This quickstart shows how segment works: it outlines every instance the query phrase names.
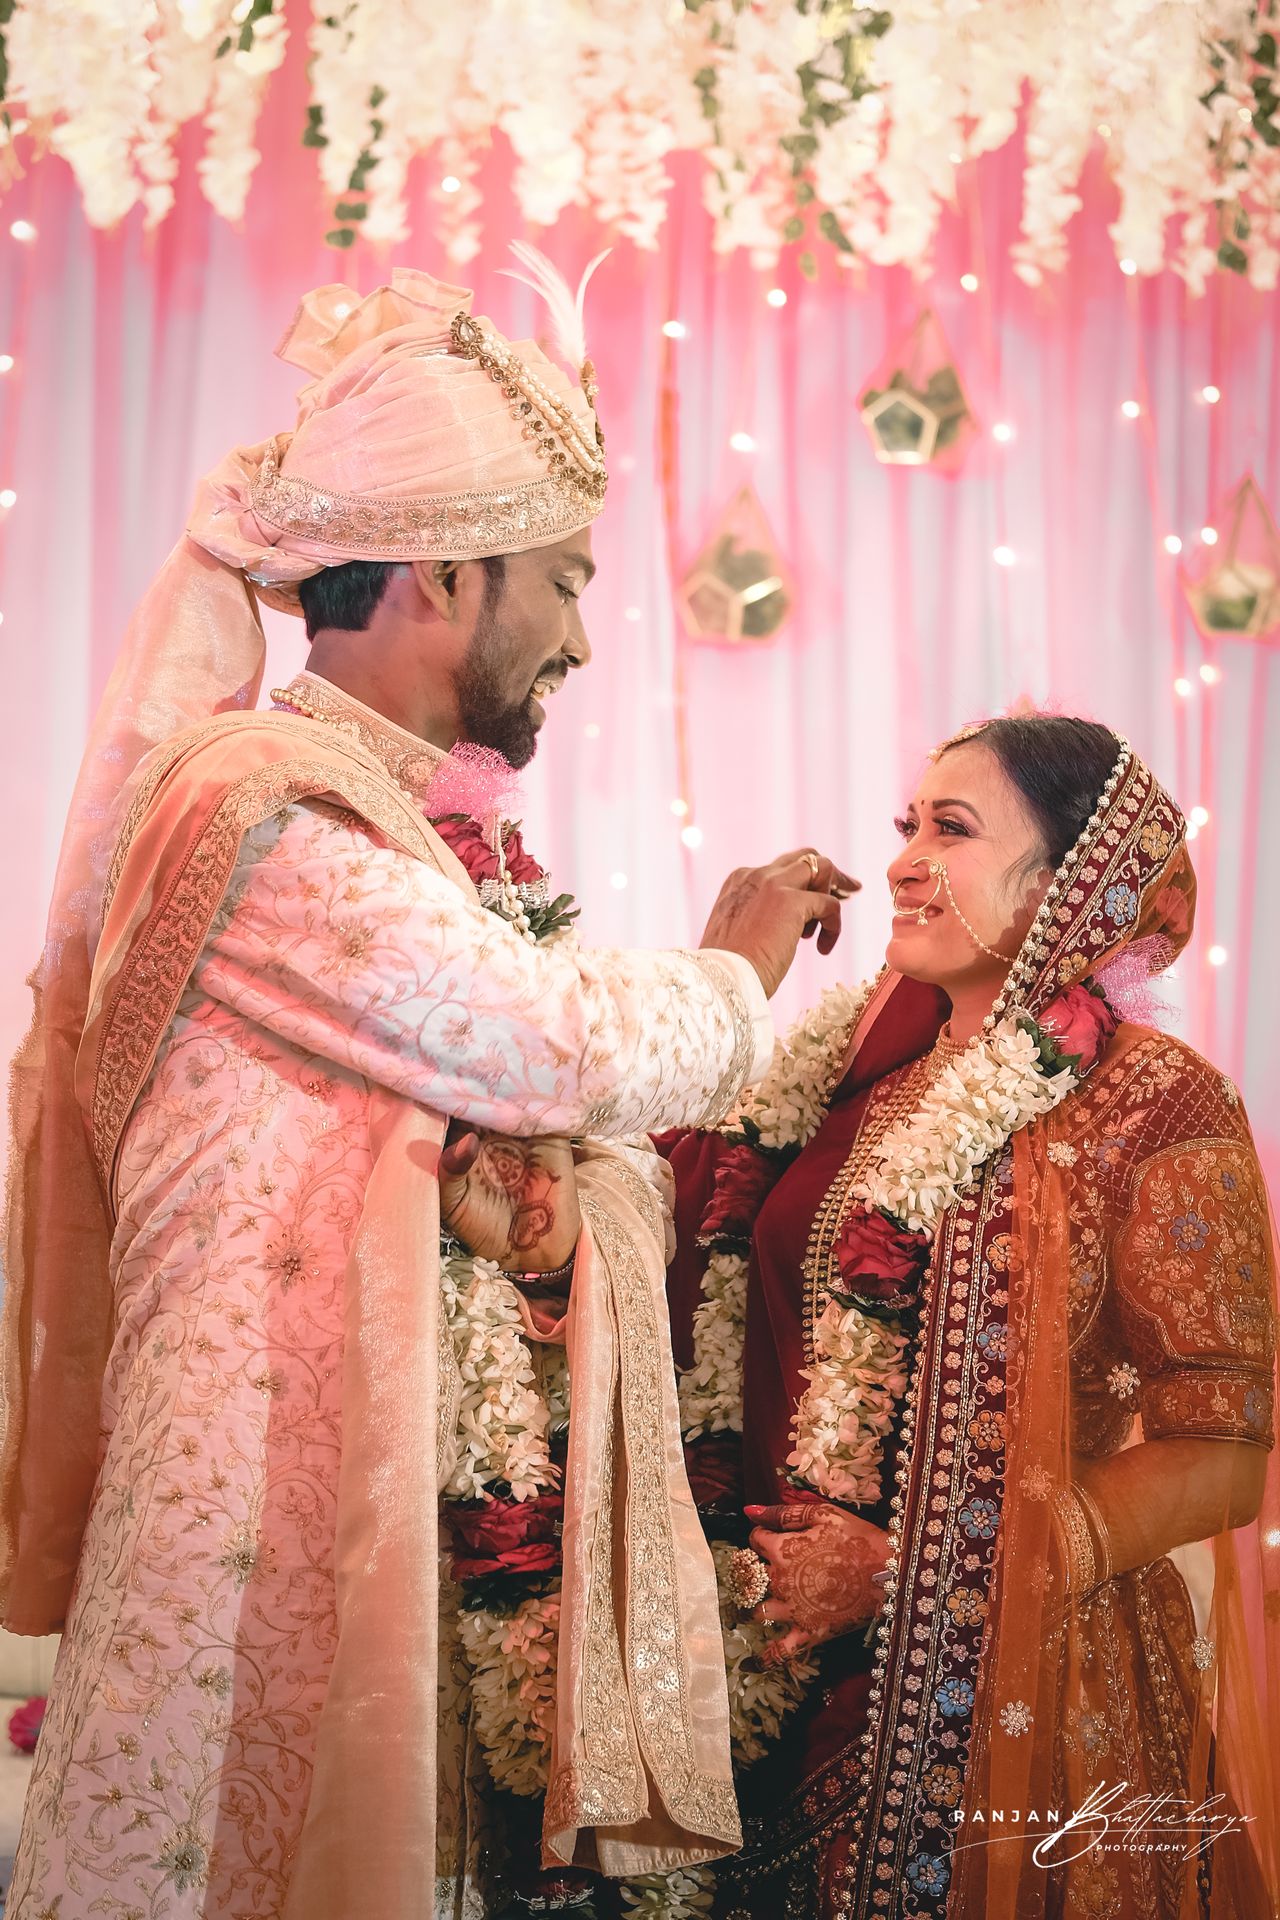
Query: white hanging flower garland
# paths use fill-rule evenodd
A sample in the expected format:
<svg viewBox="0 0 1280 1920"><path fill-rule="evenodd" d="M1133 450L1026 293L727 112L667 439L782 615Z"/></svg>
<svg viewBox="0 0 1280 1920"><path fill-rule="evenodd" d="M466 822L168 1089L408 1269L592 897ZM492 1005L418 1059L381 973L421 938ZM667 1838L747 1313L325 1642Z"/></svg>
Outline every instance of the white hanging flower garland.
<svg viewBox="0 0 1280 1920"><path fill-rule="evenodd" d="M480 1609L460 1611L460 1639L470 1670L475 1729L495 1786L525 1798L546 1791L555 1705L556 1661L561 1601L558 1584L554 1591L528 1596L509 1614Z"/></svg>
<svg viewBox="0 0 1280 1920"><path fill-rule="evenodd" d="M704 0L672 10L668 0L548 0L534 9L491 0L444 8L428 0L347 0L343 6L254 0L16 0L4 25L9 74L0 137L0 179L46 146L72 166L92 225L110 227L141 200L148 226L170 213L182 127L203 117L211 139L199 174L206 199L229 220L241 217L259 155L255 141L265 79L284 60L287 17L307 41L308 134L343 240L404 241L410 229L412 161L430 153L438 231L456 264L477 250L475 170L499 131L511 145L513 193L523 220L548 228L574 203L644 248L655 247L669 209L673 152L701 154L716 254L745 249L762 269L795 243L804 270L816 273L819 250L837 262L928 267L962 166L1021 140L1021 226L1012 248L1015 270L1031 285L1062 269L1091 154L1099 155L1119 198L1110 232L1116 256L1144 275L1170 264L1197 294L1220 267L1273 289L1280 273L1280 147L1277 143L1275 14L1259 0L1075 0L1067 32L1057 10L1014 0L903 0L886 8L815 6L800 0Z"/></svg>

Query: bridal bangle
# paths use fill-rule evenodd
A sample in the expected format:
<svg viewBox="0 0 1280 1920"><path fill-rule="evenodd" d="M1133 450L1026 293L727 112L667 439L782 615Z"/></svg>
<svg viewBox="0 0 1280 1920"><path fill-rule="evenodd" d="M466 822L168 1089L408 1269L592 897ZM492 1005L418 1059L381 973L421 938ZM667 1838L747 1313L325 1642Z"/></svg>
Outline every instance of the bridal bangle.
<svg viewBox="0 0 1280 1920"><path fill-rule="evenodd" d="M1096 1556L1095 1577L1096 1584L1103 1584L1112 1577L1112 1558L1108 1530L1096 1500L1081 1484L1075 1483L1072 1489L1078 1502L1092 1523L1093 1542Z"/></svg>
<svg viewBox="0 0 1280 1920"><path fill-rule="evenodd" d="M1077 1482L1057 1495L1055 1509L1062 1528L1066 1555L1066 1587L1069 1594L1083 1598L1111 1577L1111 1556L1106 1528L1096 1502Z"/></svg>

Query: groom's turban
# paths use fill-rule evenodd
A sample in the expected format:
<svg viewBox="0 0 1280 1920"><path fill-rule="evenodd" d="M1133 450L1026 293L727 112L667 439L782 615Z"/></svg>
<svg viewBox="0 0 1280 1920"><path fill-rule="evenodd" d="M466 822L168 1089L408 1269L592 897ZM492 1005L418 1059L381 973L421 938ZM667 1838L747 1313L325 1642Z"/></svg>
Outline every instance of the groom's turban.
<svg viewBox="0 0 1280 1920"><path fill-rule="evenodd" d="M200 484L187 535L215 558L245 573L268 602L297 610L297 582L325 568L354 560L467 559L549 544L588 524L601 509L606 482L602 441L594 411L594 377L581 336L581 304L541 257L521 249L535 286L550 300L560 350L577 360L578 386L532 342L508 343L488 322L470 316L471 294L413 270L394 270L390 283L364 298L339 285L307 293L277 353L316 378L300 395L296 429L254 447L236 449Z"/></svg>

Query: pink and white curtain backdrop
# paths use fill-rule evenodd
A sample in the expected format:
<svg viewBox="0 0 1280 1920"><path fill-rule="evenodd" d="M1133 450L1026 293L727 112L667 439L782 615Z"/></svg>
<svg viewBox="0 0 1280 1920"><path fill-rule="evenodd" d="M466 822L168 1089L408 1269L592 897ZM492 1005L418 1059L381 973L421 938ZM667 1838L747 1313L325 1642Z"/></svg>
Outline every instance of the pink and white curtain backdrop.
<svg viewBox="0 0 1280 1920"><path fill-rule="evenodd" d="M1181 1032L1241 1081L1274 1173L1279 1159L1280 889L1280 653L1260 642L1233 639L1206 653L1177 587L1227 494L1250 469L1273 508L1280 502L1280 329L1275 301L1223 273L1196 302L1171 275L1145 282L1117 270L1102 181L1074 227L1071 267L1036 293L1007 264L1018 221L1018 157L1008 152L972 169L927 285L894 270L841 273L826 259L817 283L713 256L694 166L678 174L672 214L656 254L619 246L595 280L588 311L613 474L597 536L600 576L585 604L595 659L558 700L527 786L528 841L584 904L583 934L595 942L675 943L693 938L726 869L814 840L865 879L835 964L851 978L874 967L886 936L892 823L928 745L962 723L1023 698L1102 718L1128 734L1198 820L1199 932L1169 993ZM0 633L7 728L1 764L6 876L0 955L0 1049L18 1040L66 803L89 719L131 609L181 527L194 482L230 446L292 425L296 375L271 353L304 288L342 278L366 292L393 263L417 264L476 287L476 309L518 335L540 327L531 295L497 274L520 227L498 154L485 181L484 250L470 268L452 270L434 245L427 199L411 242L385 258L324 247L325 207L296 135L304 117L299 72L284 71L261 127L263 155L243 231L229 229L199 197L188 151L174 211L157 233L90 231L66 167L46 160L7 197L0 237L0 350L14 361L0 380L0 485L17 496L0 518ZM878 465L857 413L866 380L925 305L939 314L981 431L957 476ZM673 590L737 489L755 486L795 589L791 618L772 643L734 647L693 644L681 629ZM539 239L572 278L602 242L576 217ZM271 670L285 677L305 654L301 625L273 618ZM781 1002L790 1014L833 970L808 954Z"/></svg>

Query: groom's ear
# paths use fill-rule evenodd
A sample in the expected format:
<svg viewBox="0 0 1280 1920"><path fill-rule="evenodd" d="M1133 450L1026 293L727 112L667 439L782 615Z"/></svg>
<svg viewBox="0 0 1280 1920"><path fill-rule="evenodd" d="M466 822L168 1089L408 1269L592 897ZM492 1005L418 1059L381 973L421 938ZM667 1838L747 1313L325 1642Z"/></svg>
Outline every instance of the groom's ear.
<svg viewBox="0 0 1280 1920"><path fill-rule="evenodd" d="M456 563L442 560L415 560L408 563L419 594L439 619L454 621L458 614L458 569Z"/></svg>
<svg viewBox="0 0 1280 1920"><path fill-rule="evenodd" d="M437 618L453 623L472 621L478 616L484 592L485 575L483 566L478 561L416 560L408 563L419 594Z"/></svg>

